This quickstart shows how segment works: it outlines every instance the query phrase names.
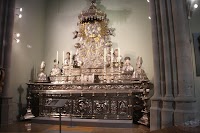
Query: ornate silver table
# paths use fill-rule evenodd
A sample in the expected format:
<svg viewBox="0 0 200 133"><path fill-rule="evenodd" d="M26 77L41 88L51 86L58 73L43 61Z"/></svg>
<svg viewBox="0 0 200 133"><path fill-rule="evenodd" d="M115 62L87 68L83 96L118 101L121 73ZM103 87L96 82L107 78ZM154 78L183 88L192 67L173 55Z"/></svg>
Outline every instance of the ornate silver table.
<svg viewBox="0 0 200 133"><path fill-rule="evenodd" d="M149 81L133 81L129 83L101 83L79 84L63 84L41 83L28 83L28 98L31 101L27 102L31 108L34 115L37 116L50 116L54 117L59 116L59 110L49 107L44 106L49 102L54 99L67 99L67 101L62 109L62 115L69 115L75 117L81 118L98 119L128 119L139 120L139 118L137 113L142 113L142 111L145 107L143 99L144 95L148 94L149 88Z"/></svg>

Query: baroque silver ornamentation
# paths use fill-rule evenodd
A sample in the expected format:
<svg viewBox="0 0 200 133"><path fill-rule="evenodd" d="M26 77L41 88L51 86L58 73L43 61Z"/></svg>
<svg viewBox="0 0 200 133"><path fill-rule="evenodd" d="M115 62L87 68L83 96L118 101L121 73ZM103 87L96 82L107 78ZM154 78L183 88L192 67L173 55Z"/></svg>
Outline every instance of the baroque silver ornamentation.
<svg viewBox="0 0 200 133"><path fill-rule="evenodd" d="M142 63L142 58L138 58L136 71L133 74L133 68L130 63L130 58L124 64L120 53L120 49L113 51L112 44L110 37L115 35L114 30L116 29L108 27L108 22L107 15L96 7L96 1L92 0L91 6L86 10L81 12L79 16L78 30L74 31L74 39L78 38L78 42L75 44L76 52L73 56L73 64L71 57L73 55L68 54L67 60L64 60L62 72L58 65L58 61L56 61L50 75L50 79L51 83L28 83L28 88L29 92L26 99L33 101L28 104L32 103L32 109L39 110L39 113L35 116L48 116L57 117L59 114L59 110L55 108L45 106L49 101L56 99L67 99L66 103L62 110L62 115L72 115L73 117L99 119L133 119L137 121L144 119L144 124L148 124L148 120L146 116L150 112L147 108L147 103L150 83L143 69L141 69ZM43 69L45 68L44 65L41 65ZM38 100L37 104L33 102ZM137 115L142 113L143 117L139 115ZM136 118L137 116L141 117Z"/></svg>

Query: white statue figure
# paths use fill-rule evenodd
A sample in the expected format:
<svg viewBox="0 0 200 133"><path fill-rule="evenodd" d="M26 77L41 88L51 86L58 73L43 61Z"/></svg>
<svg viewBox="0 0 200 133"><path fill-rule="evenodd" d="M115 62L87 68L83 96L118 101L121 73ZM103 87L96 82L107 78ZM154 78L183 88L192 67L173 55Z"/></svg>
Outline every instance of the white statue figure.
<svg viewBox="0 0 200 133"><path fill-rule="evenodd" d="M148 79L145 72L141 67L142 67L142 63L143 63L142 57L137 57L136 63L136 67L137 67L133 74L132 78L135 80L148 80Z"/></svg>
<svg viewBox="0 0 200 133"><path fill-rule="evenodd" d="M64 63L62 67L62 71L64 75L70 75L70 70L72 67L72 62L71 55L70 54L72 53L68 52L66 54L66 58L64 59Z"/></svg>
<svg viewBox="0 0 200 133"><path fill-rule="evenodd" d="M121 55L120 54L119 49L115 49L113 53L113 57L112 61L113 65L114 68L119 67L122 65L123 61L123 59ZM111 54L112 54L112 53L111 52Z"/></svg>
<svg viewBox="0 0 200 133"><path fill-rule="evenodd" d="M47 74L44 73L46 64L44 61L42 61L40 67L40 74L39 72L37 81L40 82L47 82L48 81Z"/></svg>
<svg viewBox="0 0 200 133"><path fill-rule="evenodd" d="M76 52L75 53L72 57L72 63L74 68L80 68L81 64L82 66L83 64L79 59L79 52L81 45L80 43L77 43L73 46L76 48Z"/></svg>
<svg viewBox="0 0 200 133"><path fill-rule="evenodd" d="M61 75L61 69L59 67L59 61L58 63L55 59L54 61L54 66L51 71L50 74L50 76L56 76Z"/></svg>
<svg viewBox="0 0 200 133"><path fill-rule="evenodd" d="M70 58L70 52L67 52L66 54L66 58L64 60L64 64L62 65L67 66L71 65L70 64L70 60L73 60L71 59Z"/></svg>
<svg viewBox="0 0 200 133"><path fill-rule="evenodd" d="M113 62L120 62L118 61L122 62L123 59L121 55L119 57L119 53L120 54L118 49L115 49L113 53Z"/></svg>
<svg viewBox="0 0 200 133"><path fill-rule="evenodd" d="M94 83L94 73L91 75L87 75L81 74L81 83Z"/></svg>
<svg viewBox="0 0 200 133"><path fill-rule="evenodd" d="M81 60L80 62L77 55L78 54L74 54L72 58L73 62L73 67L76 68L80 68L80 67L82 64Z"/></svg>
<svg viewBox="0 0 200 133"><path fill-rule="evenodd" d="M133 67L130 62L131 58L129 57L125 57L124 60L124 62L122 70L124 73L132 73L134 69L133 68Z"/></svg>
<svg viewBox="0 0 200 133"><path fill-rule="evenodd" d="M43 61L42 60L40 67L40 69L44 70L45 69L46 63Z"/></svg>

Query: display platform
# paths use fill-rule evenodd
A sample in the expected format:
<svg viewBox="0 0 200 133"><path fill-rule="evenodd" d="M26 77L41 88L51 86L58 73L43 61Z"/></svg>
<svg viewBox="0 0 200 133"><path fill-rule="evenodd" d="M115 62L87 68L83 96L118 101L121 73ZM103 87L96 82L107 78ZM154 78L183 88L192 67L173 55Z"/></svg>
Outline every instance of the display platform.
<svg viewBox="0 0 200 133"><path fill-rule="evenodd" d="M135 125L132 124L132 120L112 120L96 119L84 119L72 118L72 119L69 117L62 117L62 126L69 126L67 127L79 126L96 127L103 127L120 128L131 128ZM31 120L32 123L51 124L57 124L58 126L59 122L59 118L45 117L36 117Z"/></svg>
<svg viewBox="0 0 200 133"><path fill-rule="evenodd" d="M71 115L75 118L86 119L94 119L117 120L126 120L137 121L141 118L144 113L143 112L146 108L145 102L145 98L149 91L149 81L134 81L131 83L105 83L97 84L99 83L76 84L63 84L41 83L28 83L28 91L30 95L28 96L30 100L28 107L31 107L32 111L35 116L44 117L59 117L59 109L49 106L45 106L53 100L55 101L61 99L65 99L66 101L64 106L61 110L62 116L66 116Z"/></svg>

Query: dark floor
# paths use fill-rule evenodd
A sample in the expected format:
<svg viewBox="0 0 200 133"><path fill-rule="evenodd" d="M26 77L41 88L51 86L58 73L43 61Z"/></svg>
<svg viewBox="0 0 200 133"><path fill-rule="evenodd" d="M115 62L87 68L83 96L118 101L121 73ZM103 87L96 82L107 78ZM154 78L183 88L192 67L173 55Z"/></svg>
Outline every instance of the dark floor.
<svg viewBox="0 0 200 133"><path fill-rule="evenodd" d="M27 121L25 122L18 122L8 126L2 126L0 129L0 133L23 133L21 132L28 133L59 133L59 125L41 124L32 123ZM112 128L94 127L85 127L77 126L71 127L67 125L62 125L62 133L147 133L149 132L149 128L141 125L133 125L133 127L131 128Z"/></svg>
<svg viewBox="0 0 200 133"><path fill-rule="evenodd" d="M8 126L2 126L0 129L0 133L59 133L59 125L41 124L32 123L29 121L25 121L27 122L19 122L12 124ZM149 128L141 125L133 125L133 127L131 128L113 128L95 127L85 127L77 126L71 127L67 125L62 125L62 133L150 133ZM152 131L151 133L200 133L200 127L192 127L194 128L177 126L176 127L172 127L156 131Z"/></svg>

